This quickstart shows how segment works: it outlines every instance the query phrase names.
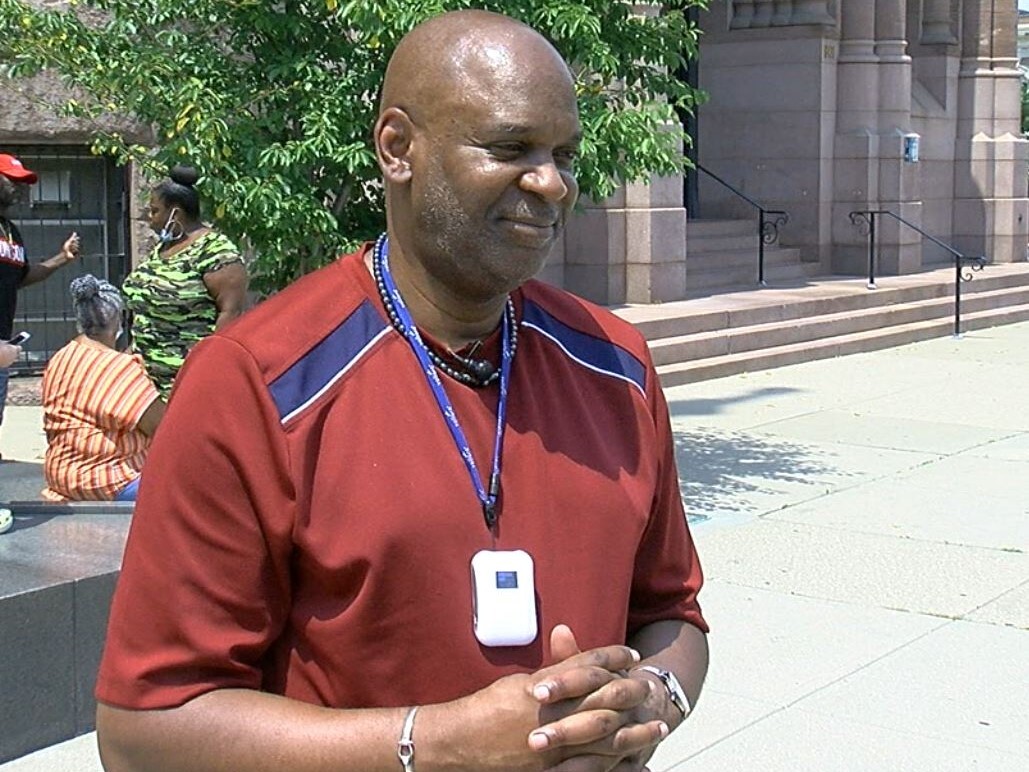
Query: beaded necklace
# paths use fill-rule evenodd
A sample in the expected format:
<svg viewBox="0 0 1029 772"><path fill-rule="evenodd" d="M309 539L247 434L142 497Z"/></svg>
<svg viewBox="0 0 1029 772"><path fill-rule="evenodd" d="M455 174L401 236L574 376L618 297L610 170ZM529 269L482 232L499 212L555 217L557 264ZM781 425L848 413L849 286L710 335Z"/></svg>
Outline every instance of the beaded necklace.
<svg viewBox="0 0 1029 772"><path fill-rule="evenodd" d="M425 347L434 366L451 378L474 388L484 388L496 382L500 375L500 369L486 360L464 357L454 352L450 352L451 356L464 367L465 371L458 370L437 353L430 347ZM403 326L400 321L393 303L385 287L382 275L382 249L386 237L384 233L377 241L373 250L372 269L377 289L392 326L403 335ZM516 351L518 336L514 304L509 295L504 309L508 319L512 357Z"/></svg>

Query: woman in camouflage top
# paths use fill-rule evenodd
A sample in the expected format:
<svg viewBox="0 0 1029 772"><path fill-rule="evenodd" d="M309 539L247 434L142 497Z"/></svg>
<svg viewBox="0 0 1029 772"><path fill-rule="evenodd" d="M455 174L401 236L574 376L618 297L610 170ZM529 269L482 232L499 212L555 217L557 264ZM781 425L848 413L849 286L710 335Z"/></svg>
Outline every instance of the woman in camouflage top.
<svg viewBox="0 0 1029 772"><path fill-rule="evenodd" d="M132 332L135 348L142 356L149 374L166 400L188 350L197 342L243 312L245 305L247 273L239 250L228 238L203 224L200 219L199 197L194 186L199 175L190 167L176 166L171 170L170 177L153 188L149 203L149 225L158 235L158 244L126 278L122 288L127 307L133 313Z"/></svg>

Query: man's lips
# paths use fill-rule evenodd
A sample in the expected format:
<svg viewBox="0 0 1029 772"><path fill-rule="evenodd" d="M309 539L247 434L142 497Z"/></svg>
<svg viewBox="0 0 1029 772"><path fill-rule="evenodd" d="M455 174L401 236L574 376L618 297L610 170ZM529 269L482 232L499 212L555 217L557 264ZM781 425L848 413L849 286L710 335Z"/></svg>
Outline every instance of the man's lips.
<svg viewBox="0 0 1029 772"><path fill-rule="evenodd" d="M516 225L522 225L535 228L543 229L556 227L558 221L558 217L536 217L514 216L501 216L500 220Z"/></svg>

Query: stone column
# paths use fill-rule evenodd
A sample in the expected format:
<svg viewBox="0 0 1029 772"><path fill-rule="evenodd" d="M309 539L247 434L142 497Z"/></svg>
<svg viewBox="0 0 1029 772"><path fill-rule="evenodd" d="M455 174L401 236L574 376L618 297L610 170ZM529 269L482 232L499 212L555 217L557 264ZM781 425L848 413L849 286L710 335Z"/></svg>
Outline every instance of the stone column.
<svg viewBox="0 0 1029 772"><path fill-rule="evenodd" d="M784 26L792 24L793 4L793 0L775 0L772 15L770 22L771 26Z"/></svg>
<svg viewBox="0 0 1029 772"><path fill-rule="evenodd" d="M956 18L953 0L923 0L922 23L920 42L927 45L936 44L954 44L958 42L955 32L955 22Z"/></svg>
<svg viewBox="0 0 1029 772"><path fill-rule="evenodd" d="M744 29L750 27L754 14L754 7L755 3L751 0L727 0L731 5L730 29Z"/></svg>
<svg viewBox="0 0 1029 772"><path fill-rule="evenodd" d="M774 4L775 0L754 0L754 14L750 26L754 28L770 27L774 13Z"/></svg>
<svg viewBox="0 0 1029 772"><path fill-rule="evenodd" d="M838 74L838 102L834 192L834 240L833 268L841 272L860 274L867 271L867 240L848 218L852 210L887 209L921 228L918 164L904 162L904 135L911 131L911 60L907 53L905 0L850 0L841 4L842 28ZM921 236L890 217L882 217L878 223L878 274L910 273L921 266Z"/></svg>
<svg viewBox="0 0 1029 772"><path fill-rule="evenodd" d="M686 293L686 211L683 205L682 176L669 177L652 177L649 183L630 183L621 188L611 197L601 202L581 201L581 207L568 222L563 247L540 277L560 284L566 289L595 302L605 304L665 302L682 299Z"/></svg>
<svg viewBox="0 0 1029 772"><path fill-rule="evenodd" d="M954 237L957 248L967 254L981 254L997 262L1025 261L1029 224L1026 193L1028 144L1020 132L1020 91L1016 43L1017 14L1015 4L1004 0L966 0L963 7L960 69L958 76L958 116L955 167Z"/></svg>
<svg viewBox="0 0 1029 772"><path fill-rule="evenodd" d="M837 131L842 134L871 129L877 124L876 114L878 106L878 57L875 52L875 8L873 2L843 3L841 10L841 37L839 47L837 76L838 88Z"/></svg>
<svg viewBox="0 0 1029 772"><path fill-rule="evenodd" d="M912 61L907 51L906 0L875 0L876 38L875 49L879 62L879 100L877 120L879 139L879 176L878 199L880 207L891 211L918 228L922 228L922 216L920 163L905 161L905 136L912 133L911 113L912 93ZM914 229L890 217L884 217L879 232L879 271L884 274L904 274L920 270L922 262L922 236Z"/></svg>
<svg viewBox="0 0 1029 772"><path fill-rule="evenodd" d="M911 106L911 58L907 52L906 19L905 0L875 0L875 53L878 59L879 94L878 125L881 132L889 132L899 128L905 131L910 126Z"/></svg>
<svg viewBox="0 0 1029 772"><path fill-rule="evenodd" d="M683 177L679 175L672 177L651 177L650 182L626 184L605 201L581 200L579 209L569 220L562 243L540 276L554 283L599 304L656 303L683 299L686 292L686 211L683 205ZM651 3L635 3L632 12L639 14L658 14L661 6Z"/></svg>
<svg viewBox="0 0 1029 772"><path fill-rule="evenodd" d="M837 69L837 108L833 158L832 271L860 275L867 271L867 247L863 236L849 220L850 211L877 208L878 165L871 162L879 154L878 125L878 57L875 52L875 3L865 0L861 2L841 2L841 32Z"/></svg>
<svg viewBox="0 0 1029 772"><path fill-rule="evenodd" d="M832 12L829 0L796 0L793 4L792 23L800 25L807 24L834 24L836 20Z"/></svg>

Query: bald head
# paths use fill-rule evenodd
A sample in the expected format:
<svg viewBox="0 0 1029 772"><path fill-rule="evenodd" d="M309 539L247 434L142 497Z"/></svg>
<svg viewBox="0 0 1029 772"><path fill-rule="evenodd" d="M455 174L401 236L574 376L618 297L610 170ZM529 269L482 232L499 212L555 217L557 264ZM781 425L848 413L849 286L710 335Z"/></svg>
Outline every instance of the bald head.
<svg viewBox="0 0 1029 772"><path fill-rule="evenodd" d="M420 276L423 292L442 305L457 298L486 305L494 316L501 311L506 294L536 273L556 243L579 192L573 166L581 135L574 80L560 54L538 32L510 18L482 11L459 11L438 16L418 26L400 42L388 66L374 139L384 183L390 253L400 276Z"/></svg>
<svg viewBox="0 0 1029 772"><path fill-rule="evenodd" d="M417 119L427 119L446 108L456 99L476 99L491 96L516 84L528 70L551 69L574 94L573 80L562 57L544 37L527 25L505 16L481 10L460 10L434 17L422 23L401 40L388 64L380 105L380 113L391 107L400 107Z"/></svg>

